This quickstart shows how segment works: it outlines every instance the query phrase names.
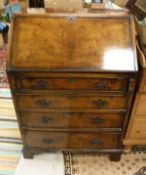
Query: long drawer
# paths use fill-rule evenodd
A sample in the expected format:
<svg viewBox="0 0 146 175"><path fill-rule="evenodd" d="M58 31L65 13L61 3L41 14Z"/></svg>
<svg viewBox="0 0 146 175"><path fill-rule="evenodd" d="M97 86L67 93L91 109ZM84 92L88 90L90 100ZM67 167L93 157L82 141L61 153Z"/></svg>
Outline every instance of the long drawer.
<svg viewBox="0 0 146 175"><path fill-rule="evenodd" d="M121 135L117 133L116 134L110 133L105 134L91 133L81 133L57 132L48 132L26 131L24 135L25 139L26 145L29 145L29 147L51 148L66 149L64 148L71 149L111 149L118 148L121 143L120 142Z"/></svg>
<svg viewBox="0 0 146 175"><path fill-rule="evenodd" d="M125 91L127 87L128 81L128 79L124 78L91 78L67 77L48 77L50 78L44 77L37 78L39 77L24 77L18 80L17 79L17 83L18 89L41 90L80 90L107 91Z"/></svg>
<svg viewBox="0 0 146 175"><path fill-rule="evenodd" d="M21 112L21 116L20 114L22 124L24 127L31 128L35 127L36 128L81 128L122 128L124 117L124 113L119 113L115 114L115 113L110 114L102 113L97 113L73 112L59 112L61 113L54 112L44 113L46 112L40 113L42 112Z"/></svg>
<svg viewBox="0 0 146 175"><path fill-rule="evenodd" d="M93 93L91 97L90 94L83 94L83 96L79 95L78 96L72 95L52 94L49 95L18 95L17 98L17 103L20 109L56 109L54 108L61 109L83 109L81 108L88 109L86 108L93 109L125 109L126 107L126 97L124 96L101 96Z"/></svg>

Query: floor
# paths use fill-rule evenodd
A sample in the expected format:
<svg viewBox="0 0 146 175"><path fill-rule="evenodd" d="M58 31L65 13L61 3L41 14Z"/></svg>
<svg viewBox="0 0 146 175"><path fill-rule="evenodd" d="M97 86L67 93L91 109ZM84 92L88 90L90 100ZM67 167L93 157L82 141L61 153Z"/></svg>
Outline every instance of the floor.
<svg viewBox="0 0 146 175"><path fill-rule="evenodd" d="M4 98L0 98L0 175L14 175L16 167L18 163L21 153L22 148L22 144L20 135L18 127L18 124L16 120L16 116L14 110L13 104L11 99Z"/></svg>
<svg viewBox="0 0 146 175"><path fill-rule="evenodd" d="M0 175L14 175L16 167L18 163L21 153L22 147L22 143L18 127L18 124L16 120L16 115L14 109L13 103L11 97L11 95L5 70L6 66L7 50L7 48L5 44L0 50Z"/></svg>

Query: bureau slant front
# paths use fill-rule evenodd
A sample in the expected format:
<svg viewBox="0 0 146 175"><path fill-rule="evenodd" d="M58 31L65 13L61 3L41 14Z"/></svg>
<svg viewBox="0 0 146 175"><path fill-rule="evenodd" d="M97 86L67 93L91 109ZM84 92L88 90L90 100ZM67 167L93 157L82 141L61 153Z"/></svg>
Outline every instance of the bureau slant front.
<svg viewBox="0 0 146 175"><path fill-rule="evenodd" d="M25 158L31 158L37 153L52 151L83 151L109 153L111 160L119 160L123 148L122 141L127 127L135 86L137 71L137 61L135 49L134 27L132 15L124 14L119 15L89 13L81 14L77 13L71 14L64 13L60 14L34 15L16 15L13 17L9 55L7 62L7 71L16 112L21 132L23 143L23 153Z"/></svg>

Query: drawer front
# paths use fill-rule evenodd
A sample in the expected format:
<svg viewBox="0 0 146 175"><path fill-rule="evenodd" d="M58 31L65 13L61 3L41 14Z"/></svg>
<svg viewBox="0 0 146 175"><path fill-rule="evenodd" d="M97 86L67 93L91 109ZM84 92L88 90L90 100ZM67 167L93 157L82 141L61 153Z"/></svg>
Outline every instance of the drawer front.
<svg viewBox="0 0 146 175"><path fill-rule="evenodd" d="M129 132L129 138L140 139L146 139L146 118L133 118L133 120L131 124L131 128Z"/></svg>
<svg viewBox="0 0 146 175"><path fill-rule="evenodd" d="M80 78L76 77L68 78L55 78L57 77L49 78L43 78L30 77L26 78L21 78L18 82L18 88L21 89L26 89L35 90L33 89L40 90L84 90L111 91L125 91L127 86L127 79L121 78Z"/></svg>
<svg viewBox="0 0 146 175"><path fill-rule="evenodd" d="M58 127L61 128L92 128L122 128L124 118L124 114L123 113L119 114L109 114L95 113L69 112L51 113L47 113L25 112L21 112L21 118L22 124L23 126L31 128L31 127L44 128L54 128Z"/></svg>
<svg viewBox="0 0 146 175"><path fill-rule="evenodd" d="M124 96L97 96L97 94L94 95L96 96L78 96L70 95L72 96L66 95L62 95L58 94L60 95L52 95L48 96L44 95L38 96L40 95L30 95L32 96L27 95L17 96L18 100L18 104L19 108L24 109L55 109L53 108L62 109L79 109L83 108L84 109L88 108L99 109L121 109L126 108L126 101Z"/></svg>
<svg viewBox="0 0 146 175"><path fill-rule="evenodd" d="M60 132L62 133L54 132L41 132L27 131L24 136L25 138L26 144L31 147L51 148L70 149L109 149L118 148L120 145L120 139L121 135L119 134L107 134L87 133L74 133Z"/></svg>

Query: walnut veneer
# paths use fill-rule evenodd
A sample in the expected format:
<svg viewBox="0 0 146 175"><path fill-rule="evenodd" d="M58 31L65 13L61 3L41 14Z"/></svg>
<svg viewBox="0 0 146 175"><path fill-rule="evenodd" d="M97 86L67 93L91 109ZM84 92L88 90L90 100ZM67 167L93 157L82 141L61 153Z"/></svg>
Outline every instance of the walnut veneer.
<svg viewBox="0 0 146 175"><path fill-rule="evenodd" d="M119 160L122 149L122 141L129 116L136 81L137 61L135 50L133 19L130 15L126 14L117 15L105 14L79 13L71 14L64 13L60 14L36 15L15 15L12 23L11 42L8 62L7 63L7 70L16 111L21 131L24 147L23 151L24 157L28 158L33 157L34 154L39 152L59 150L109 152L112 160ZM116 158L112 155L118 155Z"/></svg>

